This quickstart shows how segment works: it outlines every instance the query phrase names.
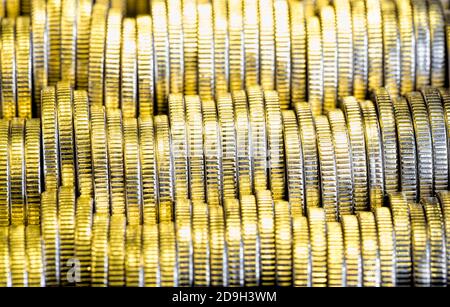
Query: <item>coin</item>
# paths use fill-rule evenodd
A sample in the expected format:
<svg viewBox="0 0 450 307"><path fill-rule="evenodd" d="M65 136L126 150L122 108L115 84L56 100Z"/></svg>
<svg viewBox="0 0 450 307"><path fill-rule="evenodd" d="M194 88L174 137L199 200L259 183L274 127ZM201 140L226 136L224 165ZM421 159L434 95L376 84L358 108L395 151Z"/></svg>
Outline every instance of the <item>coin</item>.
<svg viewBox="0 0 450 307"><path fill-rule="evenodd" d="M143 226L143 240L142 238L143 258L144 287L155 287L160 285L161 279L160 273L159 250L159 225L155 223L151 222L152 223L144 223Z"/></svg>
<svg viewBox="0 0 450 307"><path fill-rule="evenodd" d="M61 78L61 24L62 2L61 0L51 0L46 3L47 15L48 39L48 79L49 85L55 85Z"/></svg>
<svg viewBox="0 0 450 307"><path fill-rule="evenodd" d="M122 41L120 33L122 33L122 12L117 8L111 8L108 12L106 27L104 65L104 104L106 109L113 108L119 108L120 104L120 98L121 89L118 85L121 80L121 43Z"/></svg>
<svg viewBox="0 0 450 307"><path fill-rule="evenodd" d="M290 215L290 207L287 201L276 200L274 203L275 231L276 262L276 284L279 286L292 286L292 227Z"/></svg>
<svg viewBox="0 0 450 307"><path fill-rule="evenodd" d="M138 97L137 68L137 55L136 32L136 20L131 18L125 18L123 21L121 49L122 49L121 60L121 109L124 117L136 117L138 113Z"/></svg>
<svg viewBox="0 0 450 307"><path fill-rule="evenodd" d="M190 200L186 199L180 199L176 201L175 210L175 224L177 240L176 241L177 246L178 278L178 285L182 287L185 286L192 286L193 282L194 269L193 264L193 244L192 240L193 238L191 217L192 213L192 204Z"/></svg>
<svg viewBox="0 0 450 307"><path fill-rule="evenodd" d="M111 215L109 225L108 252L107 264L108 280L108 286L114 287L123 287L125 284L125 243L126 227L127 217L123 214L118 213Z"/></svg>
<svg viewBox="0 0 450 307"><path fill-rule="evenodd" d="M31 59L32 55L31 48L30 32L31 28L30 18L27 16L17 17L16 24L16 67L17 71L16 75L17 81L17 113L18 117L27 118L32 118L32 76L31 78L32 70Z"/></svg>
<svg viewBox="0 0 450 307"><path fill-rule="evenodd" d="M380 286L380 282L381 276L380 268L379 249L377 239L377 231L374 216L372 212L361 212L357 212L357 217L359 222L361 239L362 270L363 272L363 286L374 287Z"/></svg>
<svg viewBox="0 0 450 307"><path fill-rule="evenodd" d="M292 246L293 254L293 280L294 286L299 287L311 287L311 256L310 258L311 249L307 217L298 215L294 215L292 220L293 234L293 248Z"/></svg>
<svg viewBox="0 0 450 307"><path fill-rule="evenodd" d="M400 178L399 187L404 193L408 200L416 201L417 197L417 161L414 128L408 104L405 98L401 97L394 101L395 118L396 122L397 132L399 142L398 142L400 173Z"/></svg>
<svg viewBox="0 0 450 307"><path fill-rule="evenodd" d="M90 45L89 45L91 26L91 18L93 11L93 5L92 1L88 0L82 0L77 3L78 4L76 12L76 28L77 32L76 37L76 85L77 89L83 90L87 90L88 86L88 69L90 60L89 55Z"/></svg>
<svg viewBox="0 0 450 307"><path fill-rule="evenodd" d="M184 85L183 83L184 79L183 76L184 72L183 55L184 48L182 26L182 1L178 0L169 0L167 3L167 24L168 28L169 50L170 79L170 93L182 93Z"/></svg>
<svg viewBox="0 0 450 307"><path fill-rule="evenodd" d="M329 122L327 117L323 115L315 117L315 121L317 137L317 144L319 160L320 179L321 189L321 204L324 209L327 222L328 221L335 221L338 217L338 187L337 174L335 150L333 144L331 131Z"/></svg>
<svg viewBox="0 0 450 307"><path fill-rule="evenodd" d="M243 253L244 271L244 286L256 286L259 284L260 276L260 262L258 261L260 258L260 251L258 243L260 242L258 227L258 218L256 198L252 195L243 195L240 200L240 204L242 228ZM288 205L286 209L289 209ZM289 270L289 267L285 268Z"/></svg>
<svg viewBox="0 0 450 307"><path fill-rule="evenodd" d="M152 22L152 18L148 15L137 16L136 22L137 34L136 32L137 64L138 86L138 113L142 116L153 115L155 91L154 84L154 51Z"/></svg>
<svg viewBox="0 0 450 307"><path fill-rule="evenodd" d="M345 281L346 279L345 272L344 244L343 235L341 226L340 222L330 221L327 224L327 262L328 286L333 287L340 287L345 286Z"/></svg>
<svg viewBox="0 0 450 307"><path fill-rule="evenodd" d="M59 242L60 256L59 262L60 272L60 277L61 285L64 286L73 285L76 280L74 274L69 270L73 265L72 263L75 256L75 232L76 220L75 216L76 208L75 189L72 187L60 187L58 194L58 210L59 232L60 238Z"/></svg>
<svg viewBox="0 0 450 307"><path fill-rule="evenodd" d="M243 251L242 245L241 218L240 204L238 200L229 198L224 201L225 236L227 247L226 251L228 263L227 266L228 270L227 275L229 286L243 286L244 282L243 269L243 264L241 260L241 255ZM263 249L263 241L261 241L261 249Z"/></svg>
<svg viewBox="0 0 450 307"><path fill-rule="evenodd" d="M74 254L80 265L79 278L76 282L76 286L89 286L91 281L90 269L91 261L91 247L93 215L93 201L90 196L82 195L77 200L75 218L75 239Z"/></svg>
<svg viewBox="0 0 450 307"><path fill-rule="evenodd" d="M326 221L325 210L322 208L311 207L307 209L311 247L311 260L312 264L311 279L311 285L314 287L324 287L328 284L327 265L327 251L326 228Z"/></svg>
<svg viewBox="0 0 450 307"><path fill-rule="evenodd" d="M192 232L193 260L193 268L195 272L194 277L194 286L202 286L207 287L210 283L210 264L209 259L210 249L209 245L210 241L209 236L209 221L208 204L197 201L194 201L192 205L192 214L191 218Z"/></svg>
<svg viewBox="0 0 450 307"><path fill-rule="evenodd" d="M312 113L314 116L322 114L323 102L323 74L322 47L320 23L319 18L314 16L307 19L306 27L307 35L307 74L308 80L307 84L308 92L308 101L311 106Z"/></svg>
<svg viewBox="0 0 450 307"><path fill-rule="evenodd" d="M137 119L133 118L125 118L123 123L124 147L124 176L126 208L127 224L141 224L143 219L142 214L142 189L141 168L140 151Z"/></svg>
<svg viewBox="0 0 450 307"><path fill-rule="evenodd" d="M182 21L184 52L183 66L184 74L184 94L189 95L193 95L197 94L198 86L198 77L197 73L198 63L198 35L197 37L198 22L197 1L193 0L182 0Z"/></svg>
<svg viewBox="0 0 450 307"><path fill-rule="evenodd" d="M62 80L68 81L71 86L75 86L76 78L76 72L77 36L78 30L76 21L77 19L77 13L79 10L78 5L78 1L72 0L65 0L61 2L60 22L60 36L61 40L60 45L60 74Z"/></svg>
<svg viewBox="0 0 450 307"><path fill-rule="evenodd" d="M431 274L430 265L430 244L427 232L427 223L425 217L423 205L417 204L409 204L409 208L411 224L412 256L414 260L413 265L413 274L414 286L419 287L430 287L430 278Z"/></svg>
<svg viewBox="0 0 450 307"><path fill-rule="evenodd" d="M1 74L2 78L1 87L1 98L2 102L1 113L2 118L9 119L16 117L17 108L16 104L17 86L16 72L17 74L16 65L15 40L15 19L5 18L1 22L2 39L1 66Z"/></svg>
<svg viewBox="0 0 450 307"><path fill-rule="evenodd" d="M321 9L320 14L321 28L322 38L323 58L327 60L323 62L324 101L323 110L326 113L336 108L338 79L338 61L337 63L338 54L336 33L335 12L333 6L326 6Z"/></svg>
<svg viewBox="0 0 450 307"><path fill-rule="evenodd" d="M385 207L378 207L380 208L375 208L374 213L376 221L380 261L381 281L380 285L384 287L391 287L396 285L395 277L397 272L395 266L396 262L395 243L395 239L391 213L389 208Z"/></svg>

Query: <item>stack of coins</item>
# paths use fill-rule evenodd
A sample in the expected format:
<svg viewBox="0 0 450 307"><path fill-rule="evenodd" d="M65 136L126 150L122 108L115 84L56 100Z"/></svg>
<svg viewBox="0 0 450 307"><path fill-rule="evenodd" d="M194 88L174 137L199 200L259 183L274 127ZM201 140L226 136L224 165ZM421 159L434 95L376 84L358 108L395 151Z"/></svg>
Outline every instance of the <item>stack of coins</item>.
<svg viewBox="0 0 450 307"><path fill-rule="evenodd" d="M361 211L353 215L344 215L340 221L327 221L325 208L310 208L305 217L286 201L273 199L271 191L261 190L254 195L245 195L239 199L227 199L223 206L184 199L177 201L175 219L160 222L126 223L126 215L119 213L109 215L96 211L92 198L81 196L76 200L74 188L62 187L58 191L50 190L42 193L41 226L19 224L0 227L0 251L2 255L0 265L0 285L5 286L232 286L349 286L353 287L432 286L446 286L448 282L448 236L450 192L438 192L438 197L424 198L418 203L409 202L401 193L390 193L383 206L370 211Z"/></svg>
<svg viewBox="0 0 450 307"><path fill-rule="evenodd" d="M210 99L230 91L244 90L251 86L260 85L266 90L276 90L279 94L282 109L293 108L296 102L308 101L312 105L314 115L326 114L337 106L338 98L353 95L359 99L366 99L369 92L385 85L393 97L428 86L444 87L448 74L446 54L446 27L444 11L439 0L339 0L330 4L326 1L251 0L208 1L183 0L155 0L150 3L139 1L110 1L40 0L32 1L30 17L17 17L18 13L9 12L14 8L25 7L21 12L26 13L26 0L21 7L15 0L6 0L7 11L2 22L2 79L1 116L5 118L40 116L40 92L46 85L54 85L60 80L65 80L78 89L88 89L90 102L112 108L120 107L128 117L150 114L167 114L169 94L198 94L203 99Z"/></svg>
<svg viewBox="0 0 450 307"><path fill-rule="evenodd" d="M0 286L446 286L449 280L450 128L450 92L448 88L448 51L450 27L440 0L341 0L331 1L259 0L156 0L150 1L92 0L4 0L0 2L0 23Z"/></svg>

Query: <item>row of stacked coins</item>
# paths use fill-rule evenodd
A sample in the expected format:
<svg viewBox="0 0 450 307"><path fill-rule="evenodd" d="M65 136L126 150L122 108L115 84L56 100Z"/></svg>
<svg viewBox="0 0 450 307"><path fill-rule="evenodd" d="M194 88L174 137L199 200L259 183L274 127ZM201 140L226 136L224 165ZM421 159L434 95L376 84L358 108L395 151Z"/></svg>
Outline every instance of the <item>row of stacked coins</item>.
<svg viewBox="0 0 450 307"><path fill-rule="evenodd" d="M351 96L341 99L340 108L330 111L328 115L313 116L310 103L296 103L293 110L281 110L277 91L264 91L259 86L218 96L216 100L203 99L195 95L173 94L169 96L169 115L127 117L119 110L90 104L87 91L71 89L69 81L62 81L53 87L46 87L42 93L42 119L26 119L1 120L1 142L2 225L39 222L39 214L36 210L40 192L64 186L75 188L78 194L92 195L101 206L95 209L100 212L126 214L128 221L145 222L148 213L151 220L171 220L174 214L172 203L180 199L222 204L227 199L253 194L260 190L271 189L274 199L288 201L301 212L314 207L324 207L328 221L337 220L342 216L379 207L387 193L402 191L412 203L449 189L448 169L450 93L444 89L427 88L393 100L383 87L374 92L370 100L359 100Z"/></svg>
<svg viewBox="0 0 450 307"><path fill-rule="evenodd" d="M352 95L363 100L369 91L385 86L393 97L430 85L440 87L445 86L447 69L444 11L439 0L361 0L355 1L339 0L330 5L325 1L316 3L313 11L307 2L280 0L233 0L225 1L159 0L151 2L150 15L125 17L126 1L98 1L94 4L91 0L35 0L32 6L31 17L9 17L2 20L2 79L1 116L5 118L40 116L40 91L47 85L53 85L60 80L66 80L78 89L88 89L91 103L113 108L121 107L126 117L168 112L168 94L200 95L201 99L213 99L218 95L260 84L266 90L278 90L282 109L287 109L300 101L310 101L315 115L328 112L337 106L338 98Z"/></svg>
<svg viewBox="0 0 450 307"><path fill-rule="evenodd" d="M324 208L309 208L306 217L286 201L274 200L270 190L260 190L254 195L245 195L237 199L227 199L222 206L199 201L179 200L175 203L175 215L173 219L157 223L150 221L142 224L128 223L124 214L116 213L111 215L95 211L96 203L89 197L81 196L76 200L74 188L63 187L42 193L41 225L22 225L0 226L0 285L5 286L226 286L371 286L446 286L450 278L449 261L450 192L439 192L437 197L425 197L418 203L409 202L401 193L390 193L382 206L370 211L361 211L354 215L344 215L341 221L327 221Z"/></svg>

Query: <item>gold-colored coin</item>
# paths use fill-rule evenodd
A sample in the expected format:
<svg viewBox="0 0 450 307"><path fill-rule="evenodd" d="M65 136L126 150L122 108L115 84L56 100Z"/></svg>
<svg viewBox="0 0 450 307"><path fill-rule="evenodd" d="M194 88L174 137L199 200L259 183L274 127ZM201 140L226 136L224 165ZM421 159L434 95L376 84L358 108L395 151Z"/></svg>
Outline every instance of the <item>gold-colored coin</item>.
<svg viewBox="0 0 450 307"><path fill-rule="evenodd" d="M140 172L141 168L140 151L138 129L137 119L133 118L124 118L123 127L124 143L123 141L124 149L124 158L125 190L127 221L128 224L141 224L143 220L142 213L142 181Z"/></svg>
<svg viewBox="0 0 450 307"><path fill-rule="evenodd" d="M294 111L290 110L282 110L283 124L283 129L286 170L286 193L291 207L296 209L301 214L303 213L305 206L305 183L303 173L303 157L296 115Z"/></svg>
<svg viewBox="0 0 450 307"><path fill-rule="evenodd" d="M397 10L395 2L390 0L383 0L381 3L381 11L383 22L383 38L384 66L384 84L391 97L397 97L400 89L400 67L401 63L400 52L400 47L398 37L399 37L399 33L397 21Z"/></svg>
<svg viewBox="0 0 450 307"><path fill-rule="evenodd" d="M136 22L137 32L136 45L137 43L137 63L138 85L138 100L139 104L138 107L139 115L144 116L153 115L155 91L154 84L154 60L153 62L154 54L153 34L152 18L148 15L137 16Z"/></svg>
<svg viewBox="0 0 450 307"><path fill-rule="evenodd" d="M16 63L15 40L15 20L10 18L3 18L1 22L2 39L1 44L2 46L0 59L1 61L1 101L2 99L1 114L2 118L9 119L16 117L16 112L17 108L16 104L17 86L16 73L17 75Z"/></svg>
<svg viewBox="0 0 450 307"><path fill-rule="evenodd" d="M105 49L104 62L105 67L104 74L104 104L106 109L113 108L120 108L121 88L119 85L121 81L121 43L122 41L120 33L122 33L122 13L120 9L116 8L111 8L108 12L106 27Z"/></svg>
<svg viewBox="0 0 450 307"><path fill-rule="evenodd" d="M389 193L385 204L390 207L392 215L395 237L395 252L397 257L396 266L396 285L401 286L407 286L411 284L412 278L412 257L410 248L411 244L411 228L408 210L408 204L405 196L400 193Z"/></svg>
<svg viewBox="0 0 450 307"><path fill-rule="evenodd" d="M422 199L420 203L424 206L427 223L427 231L430 242L430 272L431 270L430 279L431 285L435 287L445 287L448 281L447 278L446 254L445 249L445 234L444 223L442 214L442 210L437 199L433 197L428 199Z"/></svg>
<svg viewBox="0 0 450 307"><path fill-rule="evenodd" d="M189 95L194 95L198 93L198 77L197 73L198 63L198 39L197 35L198 23L197 0L183 0L182 3L183 24L184 54L183 64L184 76L184 94Z"/></svg>
<svg viewBox="0 0 450 307"><path fill-rule="evenodd" d="M415 1L411 1L412 7L416 49L416 73L415 84L417 90L425 86L429 86L431 83L431 37L427 2L413 0Z"/></svg>
<svg viewBox="0 0 450 307"><path fill-rule="evenodd" d="M362 279L362 261L361 254L360 233L358 221L357 217L354 215L341 215L341 222L344 239L344 250L346 266L346 278L345 283L347 287L362 287L363 282Z"/></svg>
<svg viewBox="0 0 450 307"><path fill-rule="evenodd" d="M328 279L328 286L333 287L341 287L345 286L346 278L346 267L344 253L344 244L343 233L340 222L329 221L327 224L327 261L328 265L327 269Z"/></svg>
<svg viewBox="0 0 450 307"><path fill-rule="evenodd" d="M274 7L275 29L275 71L276 69L275 78L275 88L278 92L281 109L288 109L290 106L290 97L291 99L290 91L291 69L291 55L290 30L288 4L286 0L278 0L273 3Z"/></svg>
<svg viewBox="0 0 450 307"><path fill-rule="evenodd" d="M203 147L203 137L204 133L203 128L203 121L201 109L201 101L199 96L185 96L186 116L188 149L189 173L189 183L190 199L193 201L204 202L206 199L205 190L205 171Z"/></svg>
<svg viewBox="0 0 450 307"><path fill-rule="evenodd" d="M276 244L275 223L275 217L273 201L271 193L269 190L258 190L256 194L258 213L258 223L260 238L260 261L261 265L260 286L275 285L276 281L276 256L273 252L275 249Z"/></svg>
<svg viewBox="0 0 450 307"><path fill-rule="evenodd" d="M176 240L174 226L173 222L169 221L163 221L159 223L159 236L160 240L159 245L159 256L160 278L160 283L162 287L174 287L178 286L177 274L178 270L176 259L177 259Z"/></svg>
<svg viewBox="0 0 450 307"><path fill-rule="evenodd" d="M330 125L327 116L322 115L315 117L315 121L317 137L317 145L319 157L320 182L321 184L321 199L322 207L324 208L327 221L334 221L338 219L338 186L337 175L336 158Z"/></svg>
<svg viewBox="0 0 450 307"><path fill-rule="evenodd" d="M321 9L320 14L323 55L323 58L327 60L323 62L323 65L324 98L323 111L326 113L336 108L337 100L338 72L338 56L336 28L335 13L333 6L326 6ZM355 70L355 76L356 74L356 68Z"/></svg>
<svg viewBox="0 0 450 307"><path fill-rule="evenodd" d="M61 24L62 2L64 1L58 0L51 0L46 3L47 16L48 42L48 79L49 85L55 85L61 78Z"/></svg>
<svg viewBox="0 0 450 307"><path fill-rule="evenodd" d="M31 27L30 18L27 16L22 16L17 18L16 23L16 46L17 92L17 116L23 118L32 118L32 62L32 57L30 33Z"/></svg>
<svg viewBox="0 0 450 307"><path fill-rule="evenodd" d="M69 270L77 263L73 263L75 255L75 246L76 208L75 189L72 187L60 187L58 194L58 211L59 231L60 239L59 243L60 257L60 261L59 265L60 269L60 280L62 286L74 285L76 278L75 274Z"/></svg>
<svg viewBox="0 0 450 307"><path fill-rule="evenodd" d="M276 266L276 284L279 286L291 286L293 278L292 273L293 262L292 261L292 222L290 214L290 204L286 201L275 200L274 205L275 227Z"/></svg>
<svg viewBox="0 0 450 307"><path fill-rule="evenodd" d="M260 252L258 244L259 240L257 204L255 196L251 195L241 196L240 203L242 230L243 251L244 267L244 282L245 286L256 286L259 284L260 270L260 264L258 260L260 257Z"/></svg>
<svg viewBox="0 0 450 307"><path fill-rule="evenodd" d="M31 34L32 46L31 50L33 59L32 64L33 72L32 76L33 84L33 95L34 115L39 117L41 114L41 90L47 85L48 79L48 44L46 43L47 39L47 25L46 4L46 0L35 0L33 2L31 16L31 28L32 26Z"/></svg>
<svg viewBox="0 0 450 307"><path fill-rule="evenodd" d="M143 116L138 119L139 123L139 133L140 147L142 171L141 172L142 181L143 215L143 219L144 223L155 223L158 218L158 204L159 190L157 178L156 158L155 143L154 125L152 117L148 116Z"/></svg>
<svg viewBox="0 0 450 307"><path fill-rule="evenodd" d="M61 173L61 186L74 186L76 181L75 170L74 138L73 123L73 111L72 107L73 103L73 92L68 81L62 81L57 83L56 87L57 105L59 147L59 154Z"/></svg>
<svg viewBox="0 0 450 307"><path fill-rule="evenodd" d="M291 107L293 102L302 101L306 101L307 86L307 72L306 68L307 50L307 40L305 16L305 11L304 7L306 2L296 1L289 1L290 20L291 42Z"/></svg>
<svg viewBox="0 0 450 307"><path fill-rule="evenodd" d="M368 170L367 165L366 151L364 131L364 124L362 118L361 110L358 101L353 97L347 97L341 100L341 108L346 118L351 151L352 153L352 163L354 186L354 196L355 200L354 207L356 211L365 210L368 208L368 201L369 195L367 177Z"/></svg>
<svg viewBox="0 0 450 307"><path fill-rule="evenodd" d="M215 78L214 82L215 86L215 97L219 94L228 92L229 88L229 55L229 41L227 7L227 2L220 0L212 0L213 12L213 23L214 37L213 41L214 47L214 72Z"/></svg>
<svg viewBox="0 0 450 307"><path fill-rule="evenodd" d="M43 250L41 236L40 226L36 225L28 225L25 230L26 234L25 242L26 244L27 268L28 280L28 287L45 287L45 266L42 255Z"/></svg>
<svg viewBox="0 0 450 307"><path fill-rule="evenodd" d="M161 277L160 278L159 245L159 228L157 223L143 223L143 237L142 241L143 253L143 260L144 287L155 287L160 285Z"/></svg>
<svg viewBox="0 0 450 307"><path fill-rule="evenodd" d="M319 166L317 146L316 133L311 109L309 104L304 102L299 102L294 105L295 110L299 127L299 134L301 142L301 146L303 157L305 188L305 201L306 205L305 209L319 206L320 200Z"/></svg>
<svg viewBox="0 0 450 307"><path fill-rule="evenodd" d="M193 260L193 236L191 219L192 211L192 204L190 200L186 199L184 200L180 199L176 201L175 208L175 228L177 240L176 239L177 249L178 275L178 285L181 287L192 286L194 273Z"/></svg>
<svg viewBox="0 0 450 307"><path fill-rule="evenodd" d="M112 214L124 214L126 211L127 205L125 201L125 193L124 150L126 150L125 141L122 113L120 109L109 109L106 114L107 134L107 149L109 164L110 197L111 201L111 210Z"/></svg>
<svg viewBox="0 0 450 307"><path fill-rule="evenodd" d="M247 89L247 93L249 109L249 114L251 134L252 153L253 173L253 187L255 191L262 190L266 190L268 185L267 170L267 159L268 155L267 150L267 136L266 115L264 105L263 92L259 86L252 86Z"/></svg>
<svg viewBox="0 0 450 307"><path fill-rule="evenodd" d="M26 187L25 176L26 168L24 159L25 155L24 131L25 133L25 119L16 118L10 121L10 144L9 155L10 189L10 211L11 217L10 221L12 225L20 225L25 223L26 216L26 210L25 195L23 192Z"/></svg>
<svg viewBox="0 0 450 307"><path fill-rule="evenodd" d="M207 200L209 206L222 204L222 181L221 150L220 135L219 137L220 129L218 123L216 105L215 100L202 100L202 109L204 140L203 144L205 175L206 201Z"/></svg>
<svg viewBox="0 0 450 307"><path fill-rule="evenodd" d="M345 118L343 112L339 109L328 111L328 118L331 129L336 160L337 185L338 189L337 193L338 199L338 210L339 216L350 214L352 214L354 209L353 200L354 191L353 180L353 174L351 152L347 127Z"/></svg>
<svg viewBox="0 0 450 307"><path fill-rule="evenodd" d="M170 90L170 80L169 49L167 19L167 13L166 2L162 0L152 1L151 9L153 25L153 31L155 63L155 91L156 89L155 100L156 113L161 114L165 113L167 109L166 100Z"/></svg>
<svg viewBox="0 0 450 307"><path fill-rule="evenodd" d="M132 18L126 18L123 20L122 39L121 70L121 109L124 117L136 117L138 113L138 91L137 72L138 74L137 65L137 56L136 33L136 20Z"/></svg>
<svg viewBox="0 0 450 307"><path fill-rule="evenodd" d="M125 279L127 287L137 287L143 285L142 255L142 225L132 225L128 224L126 227L125 268Z"/></svg>
<svg viewBox="0 0 450 307"><path fill-rule="evenodd" d="M217 105L221 142L222 151L221 156L223 188L223 200L228 198L233 199L237 197L237 181L236 172L237 168L236 153L236 137L234 119L234 112L232 102L231 94L226 94L217 96Z"/></svg>
<svg viewBox="0 0 450 307"><path fill-rule="evenodd" d="M392 287L396 285L396 279L395 281L396 271L396 264L395 239L392 218L389 208L385 207L378 207L380 208L375 208L374 212L376 221L380 259L381 281L380 285L383 287Z"/></svg>
<svg viewBox="0 0 450 307"><path fill-rule="evenodd" d="M313 16L307 19L306 23L307 41L307 75L308 101L311 106L312 114L316 116L322 114L323 102L323 72L322 49L322 41L321 36L320 21L318 17Z"/></svg>
<svg viewBox="0 0 450 307"><path fill-rule="evenodd" d="M109 214L101 213L96 213L94 217L92 229L92 233L91 262L90 268L91 276L91 287L106 287L108 284L108 256L109 252L108 241L109 236L110 220ZM97 200L95 206L98 207Z"/></svg>
<svg viewBox="0 0 450 307"><path fill-rule="evenodd" d="M397 16L399 32L399 36L401 49L400 83L401 85L400 92L402 95L415 89L415 79L416 73L415 69L416 65L415 39L414 35L413 14L411 1L407 0L396 0L397 10Z"/></svg>
<svg viewBox="0 0 450 307"><path fill-rule="evenodd" d="M383 85L383 33L382 26L381 5L379 0L366 0L366 10L368 41L368 90L375 90Z"/></svg>
<svg viewBox="0 0 450 307"><path fill-rule="evenodd" d="M338 57L337 55L338 63L338 67L337 71L338 75L338 97L344 97L353 94L353 73L354 69L353 60L353 50L352 27L352 14L349 0L338 0L334 2L336 26L337 41Z"/></svg>
<svg viewBox="0 0 450 307"><path fill-rule="evenodd" d="M244 48L244 56L245 86L247 87L259 84L259 72L260 58L259 48L260 50L259 41L259 30L258 1L250 0L244 0L242 5L243 19Z"/></svg>
<svg viewBox="0 0 450 307"><path fill-rule="evenodd" d="M192 233L193 259L194 281L194 286L200 286L207 287L210 283L210 264L209 259L210 249L209 245L210 241L209 236L209 219L208 206L206 203L202 203L198 201L194 201L192 204L192 215L191 219Z"/></svg>
<svg viewBox="0 0 450 307"><path fill-rule="evenodd" d="M275 91L264 91L264 97L266 118L266 122L268 157L269 178L270 186L274 199L284 199L285 193L285 155L283 143L283 124L279 97Z"/></svg>
<svg viewBox="0 0 450 307"><path fill-rule="evenodd" d="M422 205L413 203L409 203L409 211L411 226L412 259L414 260L413 265L413 285L417 287L429 287L431 274L430 267L430 244L427 232L427 222L425 218L424 209Z"/></svg>
<svg viewBox="0 0 450 307"><path fill-rule="evenodd" d="M169 50L170 79L170 93L183 93L184 81L183 73L184 75L183 52L184 48L183 31L182 1L178 0L167 0L167 24L168 28Z"/></svg>
<svg viewBox="0 0 450 307"><path fill-rule="evenodd" d="M60 285L60 260L59 239L57 199L57 190L48 189L41 194L41 231L44 244L43 254L45 266L45 282L46 286L54 287Z"/></svg>
<svg viewBox="0 0 450 307"><path fill-rule="evenodd" d="M243 252L242 239L240 203L235 199L227 198L224 202L225 237L227 248L226 250L227 254L226 258L228 262L227 265L227 272L228 286L244 286L244 275L243 264L241 260L241 255ZM261 246L263 246L264 242L261 242Z"/></svg>
<svg viewBox="0 0 450 307"><path fill-rule="evenodd" d="M125 245L126 227L127 217L123 214L113 214L110 218L109 227L108 250L107 274L108 278L108 286L115 287L121 287L125 286L125 262L126 254Z"/></svg>
<svg viewBox="0 0 450 307"><path fill-rule="evenodd" d="M275 80L276 62L275 29L274 2L273 0L259 0L259 33L260 55L260 67L259 69L261 87L265 90L274 90L276 84ZM284 22L288 21L287 18Z"/></svg>
<svg viewBox="0 0 450 307"><path fill-rule="evenodd" d="M215 87L214 80L215 82L214 71L214 45L213 18L212 5L208 2L200 2L197 4L198 24L198 31L197 35L198 41L198 93L202 99L211 99L214 97Z"/></svg>
<svg viewBox="0 0 450 307"><path fill-rule="evenodd" d="M89 44L91 28L91 16L93 12L93 5L92 1L88 0L80 0L77 7L76 14L77 35L76 36L76 85L77 89L84 90L88 90L88 71L90 59L89 54L90 45Z"/></svg>
<svg viewBox="0 0 450 307"><path fill-rule="evenodd" d="M227 261L225 249L225 221L223 217L224 216L223 207L219 205L208 205L209 213L209 225L210 235L209 233L210 241L210 277L211 286L227 286L228 282L226 272L227 274Z"/></svg>
<svg viewBox="0 0 450 307"><path fill-rule="evenodd" d="M10 128L9 121L1 118L0 123L0 225L1 227L5 226L6 227L10 225L10 202L9 165L9 132ZM39 205L40 203L40 195L39 197Z"/></svg>
<svg viewBox="0 0 450 307"><path fill-rule="evenodd" d="M12 225L9 232L10 260L10 270L12 285L14 287L24 287L28 286L27 263L26 259L25 238L25 230L26 226L22 225Z"/></svg>
<svg viewBox="0 0 450 307"><path fill-rule="evenodd" d="M358 99L365 99L368 85L368 42L367 23L365 1L362 0L351 1L352 26L353 36L354 70L353 83L353 95Z"/></svg>
<svg viewBox="0 0 450 307"><path fill-rule="evenodd" d="M159 184L159 209L158 207L159 215L159 221L163 221L172 220L173 214L173 205L172 203L174 199L173 178L172 172L173 166L170 142L169 122L166 115L159 115L154 117L155 132L156 166Z"/></svg>
<svg viewBox="0 0 450 307"><path fill-rule="evenodd" d="M308 223L307 217L298 215L294 215L292 220L293 234L293 257L293 282L294 286L299 287L311 287L311 275L310 273L312 264L311 263L311 256L310 258L311 250Z"/></svg>
<svg viewBox="0 0 450 307"><path fill-rule="evenodd" d="M90 105L103 105L104 95L104 75L105 67L104 62L105 48L107 15L108 9L103 3L96 3L93 8L91 20L91 27L89 45L90 46L89 51L88 78L88 89Z"/></svg>
<svg viewBox="0 0 450 307"><path fill-rule="evenodd" d="M360 105L363 117L364 125L365 129L366 151L368 166L368 172L369 182L368 180L370 205L372 210L377 207L381 207L383 204L384 190L384 179L383 158L381 134L375 107L372 101L366 100L364 101L360 101Z"/></svg>
<svg viewBox="0 0 450 307"><path fill-rule="evenodd" d="M82 195L77 200L75 218L75 243L74 252L76 259L78 259L80 267L79 276L80 279L76 281L76 286L89 286L91 282L90 266L91 264L91 245L93 221L93 201L90 196Z"/></svg>
<svg viewBox="0 0 450 307"><path fill-rule="evenodd" d="M26 176L26 195L27 217L27 225L39 225L40 217L40 193L42 192L41 179L41 134L40 119L28 119L25 124L25 154Z"/></svg>
<svg viewBox="0 0 450 307"><path fill-rule="evenodd" d="M239 179L239 196L250 195L253 193L253 177L252 154L251 137L249 117L249 109L247 99L246 91L234 91L232 94L232 98L235 111L234 114L235 118L237 159Z"/></svg>
<svg viewBox="0 0 450 307"><path fill-rule="evenodd" d="M78 1L74 0L65 0L61 2L60 38L61 36L60 47L60 69L61 79L69 82L70 86L75 86L76 78L76 69L77 61L76 63L77 49L77 40L78 30L76 20L77 22L77 12L81 10L78 7Z"/></svg>
<svg viewBox="0 0 450 307"><path fill-rule="evenodd" d="M363 278L363 286L368 287L379 287L381 278L380 266L379 251L377 237L377 232L375 220L374 216L372 212L357 212L357 216L359 223L360 227L361 243L361 247Z"/></svg>
<svg viewBox="0 0 450 307"><path fill-rule="evenodd" d="M9 226L0 226L0 243L1 241L0 248L0 285L4 287L10 287L11 285L10 267L9 244Z"/></svg>
<svg viewBox="0 0 450 307"><path fill-rule="evenodd" d="M417 200L417 186L418 182L417 175L417 164L416 147L414 129L413 123L406 99L402 97L394 101L395 118L398 138L399 164L401 168L399 175L400 180L399 185L400 188L404 193L408 200L415 201Z"/></svg>
<svg viewBox="0 0 450 307"><path fill-rule="evenodd" d="M107 136L104 110L103 106L93 105L90 110L91 118L91 137L92 159L93 181L95 200L95 212L102 213L110 213L110 190L109 167L109 163L107 145Z"/></svg>
<svg viewBox="0 0 450 307"><path fill-rule="evenodd" d="M244 39L245 41L243 30L243 0L228 0L228 20L229 42L229 56L230 90L233 91L245 89L244 73L245 69L244 64Z"/></svg>
<svg viewBox="0 0 450 307"><path fill-rule="evenodd" d="M92 173L92 163L91 140L91 126L89 112L89 108L88 93L84 90L75 90L73 93L73 117L74 139L74 145L76 153L76 164L75 162L79 194L84 194L91 195L93 190Z"/></svg>
<svg viewBox="0 0 450 307"><path fill-rule="evenodd" d="M326 228L326 218L324 208L319 208L311 207L307 209L311 248L311 261L312 265L311 270L311 285L314 287L324 287L328 284L327 265L327 251Z"/></svg>

